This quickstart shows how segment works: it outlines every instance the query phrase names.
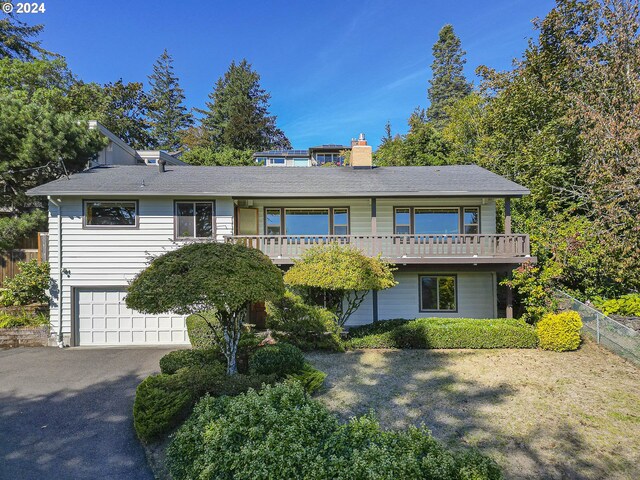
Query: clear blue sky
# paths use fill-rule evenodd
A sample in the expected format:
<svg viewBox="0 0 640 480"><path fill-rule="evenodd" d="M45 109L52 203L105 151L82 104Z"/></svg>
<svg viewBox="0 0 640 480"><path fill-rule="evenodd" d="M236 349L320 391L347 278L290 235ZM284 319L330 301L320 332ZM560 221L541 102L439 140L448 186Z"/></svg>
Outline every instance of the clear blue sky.
<svg viewBox="0 0 640 480"><path fill-rule="evenodd" d="M43 43L45 47L66 57L71 69L83 80L104 83L122 78L126 81L146 81L154 61L166 47L174 57L176 70L186 94L189 107L202 106L216 79L224 73L231 60L246 57L261 75L263 87L271 93L271 110L295 147L302 148L321 143L345 143L362 131L374 146L378 146L386 121L390 119L394 133L406 131L406 120L415 106L427 107L426 91L430 77L431 49L443 24L452 23L467 53L466 75L477 83L474 69L482 64L499 69L508 69L513 59L520 56L533 32L531 19L546 15L554 3L548 0L439 1L380 1L227 0L221 1L45 0L46 14L20 16L29 23L44 22Z"/></svg>

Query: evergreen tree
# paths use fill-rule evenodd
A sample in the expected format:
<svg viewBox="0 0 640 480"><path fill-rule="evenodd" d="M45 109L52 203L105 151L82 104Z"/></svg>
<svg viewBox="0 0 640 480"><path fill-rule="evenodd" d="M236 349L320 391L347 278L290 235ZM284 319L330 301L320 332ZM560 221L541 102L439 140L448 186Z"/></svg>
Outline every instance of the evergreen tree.
<svg viewBox="0 0 640 480"><path fill-rule="evenodd" d="M381 145L385 145L393 140L391 126L390 121L388 120L385 125L385 133L381 140Z"/></svg>
<svg viewBox="0 0 640 480"><path fill-rule="evenodd" d="M34 40L42 31L44 27L43 24L29 25L19 20L13 14L9 14L0 19L0 58L15 58L21 60L30 61L35 59L38 55L50 55L52 54L41 47L41 40Z"/></svg>
<svg viewBox="0 0 640 480"><path fill-rule="evenodd" d="M273 148L290 148L290 143L282 131L276 125L276 117L269 114L269 104L270 94L260 86L260 76L244 58L240 63L232 62L227 72L216 83L214 90L209 96L210 101L206 103L206 110L198 110L205 115L201 123L206 133L204 137L205 146L216 148L229 147L241 150L259 150Z"/></svg>
<svg viewBox="0 0 640 480"><path fill-rule="evenodd" d="M429 82L428 97L430 101L430 105L427 111L427 117L437 128L441 128L446 122L447 117L446 108L455 102L471 93L471 86L463 74L463 67L466 62L465 58L466 52L462 50L460 40L453 30L453 26L448 24L440 30L438 40L433 47L432 78Z"/></svg>
<svg viewBox="0 0 640 480"><path fill-rule="evenodd" d="M149 96L149 104L148 117L155 148L168 151L177 150L182 147L181 135L185 130L193 125L193 116L184 104L185 97L184 92L180 86L178 77L174 74L173 59L166 49L153 65L153 73L148 77L151 88Z"/></svg>

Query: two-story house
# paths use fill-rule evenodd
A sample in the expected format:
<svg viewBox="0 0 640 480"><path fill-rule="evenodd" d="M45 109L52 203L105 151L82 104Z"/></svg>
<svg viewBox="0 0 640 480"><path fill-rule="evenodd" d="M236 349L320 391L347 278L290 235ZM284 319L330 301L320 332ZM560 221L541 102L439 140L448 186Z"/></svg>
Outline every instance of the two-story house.
<svg viewBox="0 0 640 480"><path fill-rule="evenodd" d="M328 241L354 245L369 255L379 255L396 265L397 287L371 294L350 320L349 326L398 317L465 317L486 318L497 317L497 276L531 259L528 235L511 233L510 200L528 194L528 189L477 166L407 167L372 167L371 148L362 140L352 147L351 167L291 169L239 167L166 166L162 161L156 169L136 166L109 166L97 167L32 189L29 194L49 197L50 262L53 285L51 318L52 330L63 337L67 345L95 345L180 344L189 342L182 315L146 315L128 309L123 301L128 283L154 257L191 241L239 242L262 251L285 270L310 246ZM505 200L504 233L497 233L496 199Z"/></svg>
<svg viewBox="0 0 640 480"><path fill-rule="evenodd" d="M337 166L344 166L345 159L343 152L351 150L351 146L347 146L336 144L326 144L315 146L305 150L273 150L256 152L252 155L256 162L262 165L270 167L300 167L323 166L329 164Z"/></svg>

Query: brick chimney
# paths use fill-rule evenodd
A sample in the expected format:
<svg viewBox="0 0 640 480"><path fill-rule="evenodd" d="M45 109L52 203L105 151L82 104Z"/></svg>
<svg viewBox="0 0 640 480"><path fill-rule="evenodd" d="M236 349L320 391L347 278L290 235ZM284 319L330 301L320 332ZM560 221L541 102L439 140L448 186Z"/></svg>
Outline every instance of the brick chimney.
<svg viewBox="0 0 640 480"><path fill-rule="evenodd" d="M352 145L350 161L351 166L357 169L368 168L372 168L372 147L368 145L364 135L362 132L359 136L357 141L352 141Z"/></svg>

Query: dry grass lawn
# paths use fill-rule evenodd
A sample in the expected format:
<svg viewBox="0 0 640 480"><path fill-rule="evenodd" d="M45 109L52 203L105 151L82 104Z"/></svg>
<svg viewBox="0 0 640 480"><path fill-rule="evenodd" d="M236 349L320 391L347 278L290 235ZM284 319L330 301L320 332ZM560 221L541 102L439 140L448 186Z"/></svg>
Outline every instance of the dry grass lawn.
<svg viewBox="0 0 640 480"><path fill-rule="evenodd" d="M339 354L312 353L307 356L315 366L328 373L326 389L318 396L330 409L344 418L374 410L385 428L398 428L424 423L442 442L476 447L496 460L504 469L507 478L531 478L640 479L640 369L588 341L578 352L560 353L530 350L363 350Z"/></svg>

